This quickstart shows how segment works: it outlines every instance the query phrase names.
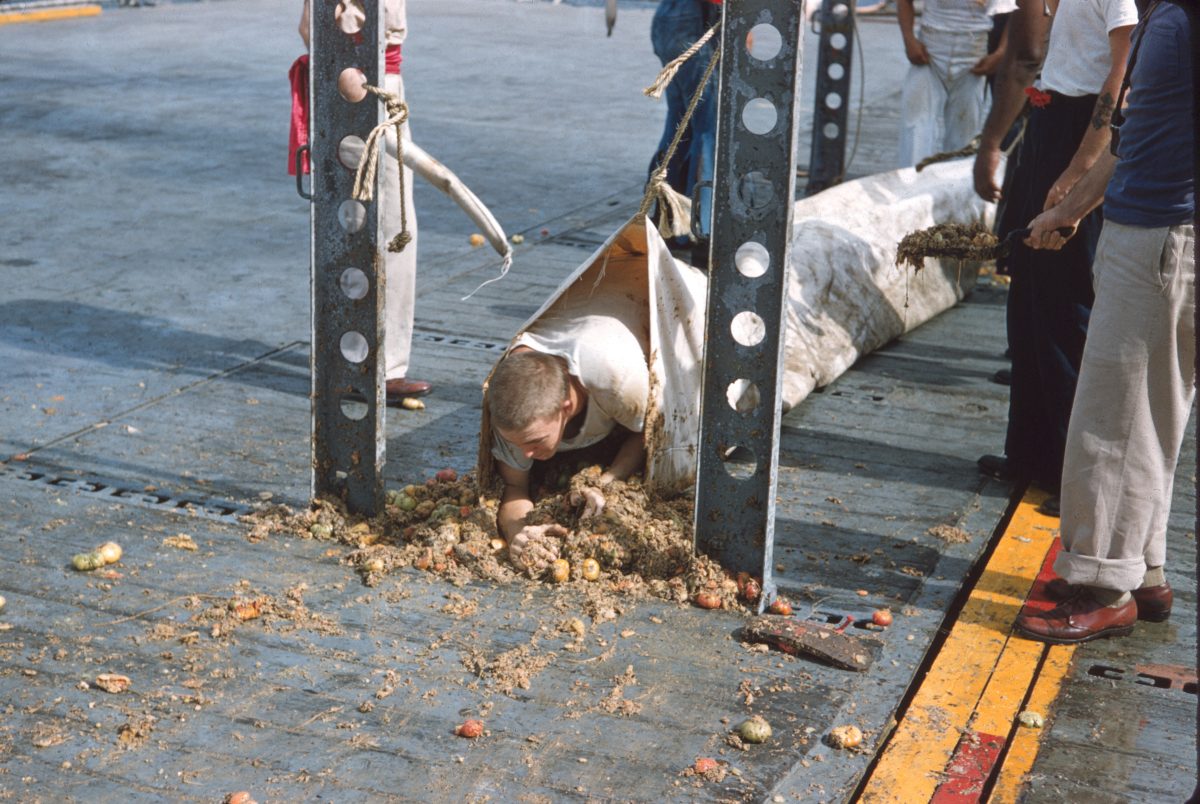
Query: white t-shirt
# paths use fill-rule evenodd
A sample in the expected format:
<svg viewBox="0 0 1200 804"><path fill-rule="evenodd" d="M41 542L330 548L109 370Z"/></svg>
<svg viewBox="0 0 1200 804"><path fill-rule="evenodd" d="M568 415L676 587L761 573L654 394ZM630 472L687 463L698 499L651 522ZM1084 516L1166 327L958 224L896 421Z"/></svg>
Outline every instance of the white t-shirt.
<svg viewBox="0 0 1200 804"><path fill-rule="evenodd" d="M1138 15L1134 0L1060 0L1052 24L1047 53L1042 69L1039 88L1074 97L1099 93L1111 67L1111 53L1108 34L1118 27L1136 25Z"/></svg>
<svg viewBox="0 0 1200 804"><path fill-rule="evenodd" d="M571 375L577 378L589 394L582 427L576 435L559 443L558 452L584 448L601 441L619 424L633 432L643 432L650 385L648 364L649 320L645 297L623 292L612 283L606 283L606 292L593 294L590 287L578 282L528 329L517 338L513 346L523 345L540 352L564 358ZM528 470L534 463L496 433L492 453L497 459L517 469Z"/></svg>
<svg viewBox="0 0 1200 804"><path fill-rule="evenodd" d="M997 14L1013 12L1017 7L1016 0L925 0L921 16L921 26L949 32L988 32L993 27L991 17Z"/></svg>

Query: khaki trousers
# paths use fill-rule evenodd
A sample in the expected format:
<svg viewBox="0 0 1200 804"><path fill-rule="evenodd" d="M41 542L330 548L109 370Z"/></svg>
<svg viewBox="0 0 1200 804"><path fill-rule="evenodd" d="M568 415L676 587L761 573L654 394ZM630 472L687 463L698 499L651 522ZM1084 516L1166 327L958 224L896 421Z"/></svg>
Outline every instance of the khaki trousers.
<svg viewBox="0 0 1200 804"><path fill-rule="evenodd" d="M1141 228L1105 221L1092 271L1096 295L1068 430L1061 491L1063 549L1053 567L1067 582L1129 592L1140 585L1146 568L1164 565L1175 468L1195 393L1194 262L1194 230L1192 224L1165 228Z"/></svg>
<svg viewBox="0 0 1200 804"><path fill-rule="evenodd" d="M383 170L379 188L382 219L378 248L385 265L384 332L383 353L386 379L405 378L409 367L415 308L417 256L417 222L413 199L413 172L405 166L405 203L408 227L412 240L401 253L387 251L387 245L401 230L400 196L398 170L400 166L395 156L395 131L389 128L387 135L389 153L382 155ZM403 98L404 90L401 75L387 74L384 81L384 89ZM403 126L404 141L412 140L408 123Z"/></svg>

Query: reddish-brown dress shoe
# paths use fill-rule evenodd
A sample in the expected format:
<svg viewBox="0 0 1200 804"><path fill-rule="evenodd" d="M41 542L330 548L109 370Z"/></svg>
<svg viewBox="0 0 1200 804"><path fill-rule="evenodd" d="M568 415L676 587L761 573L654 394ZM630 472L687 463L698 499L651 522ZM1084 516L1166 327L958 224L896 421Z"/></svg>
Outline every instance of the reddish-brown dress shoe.
<svg viewBox="0 0 1200 804"><path fill-rule="evenodd" d="M399 405L402 399L428 395L433 388L429 382L404 378L386 380L385 388L387 405Z"/></svg>
<svg viewBox="0 0 1200 804"><path fill-rule="evenodd" d="M1137 619L1149 622L1165 622L1169 617L1173 603L1173 592L1168 582L1161 585L1136 589L1131 592L1137 606ZM1046 599L1056 602L1064 601L1071 597L1077 587L1070 584L1061 578L1057 577L1047 582L1044 588L1044 595Z"/></svg>
<svg viewBox="0 0 1200 804"><path fill-rule="evenodd" d="M1160 585L1140 588L1132 591L1132 595L1137 605L1138 611L1138 619L1151 622L1164 622L1169 618L1173 603L1173 592L1169 584L1165 582Z"/></svg>
<svg viewBox="0 0 1200 804"><path fill-rule="evenodd" d="M1054 644L1076 644L1099 638L1126 635L1132 632L1138 613L1136 602L1132 598L1120 606L1107 607L1096 600L1086 587L1077 587L1072 596L1050 612L1021 614L1015 623L1017 632L1030 638Z"/></svg>

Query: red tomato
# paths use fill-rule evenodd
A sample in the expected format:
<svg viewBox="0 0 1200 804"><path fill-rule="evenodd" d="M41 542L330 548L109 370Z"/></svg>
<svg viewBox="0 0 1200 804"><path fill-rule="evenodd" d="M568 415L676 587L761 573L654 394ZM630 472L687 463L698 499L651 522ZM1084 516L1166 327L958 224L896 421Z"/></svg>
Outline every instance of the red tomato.
<svg viewBox="0 0 1200 804"><path fill-rule="evenodd" d="M771 614L783 616L791 616L792 612L792 607L789 601L779 596L769 604L767 611Z"/></svg>
<svg viewBox="0 0 1200 804"><path fill-rule="evenodd" d="M480 737L483 733L484 729L484 725L482 721L475 719L468 719L455 728L455 734L464 738L473 739Z"/></svg>

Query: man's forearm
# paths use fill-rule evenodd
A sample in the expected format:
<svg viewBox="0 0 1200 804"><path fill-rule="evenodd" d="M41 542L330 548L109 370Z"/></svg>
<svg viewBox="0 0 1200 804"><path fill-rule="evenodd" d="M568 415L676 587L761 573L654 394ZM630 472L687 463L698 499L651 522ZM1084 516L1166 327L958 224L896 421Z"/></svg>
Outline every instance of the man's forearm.
<svg viewBox="0 0 1200 804"><path fill-rule="evenodd" d="M1056 209L1070 224L1076 224L1103 201L1107 187L1117 164L1118 159L1106 150L1098 157L1090 168L1073 187Z"/></svg>
<svg viewBox="0 0 1200 804"><path fill-rule="evenodd" d="M913 0L897 0L896 7L898 23L904 40L906 41L913 37L915 25L915 12Z"/></svg>
<svg viewBox="0 0 1200 804"><path fill-rule="evenodd" d="M601 482L606 483L615 480L625 480L642 467L645 457L644 433L632 433L621 446L609 469L601 475Z"/></svg>
<svg viewBox="0 0 1200 804"><path fill-rule="evenodd" d="M525 525L525 518L533 507L532 501L527 497L514 497L509 499L504 499L500 504L497 515L497 524L501 534L506 540L511 540Z"/></svg>

